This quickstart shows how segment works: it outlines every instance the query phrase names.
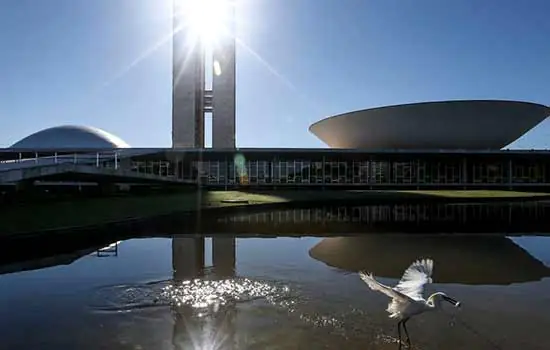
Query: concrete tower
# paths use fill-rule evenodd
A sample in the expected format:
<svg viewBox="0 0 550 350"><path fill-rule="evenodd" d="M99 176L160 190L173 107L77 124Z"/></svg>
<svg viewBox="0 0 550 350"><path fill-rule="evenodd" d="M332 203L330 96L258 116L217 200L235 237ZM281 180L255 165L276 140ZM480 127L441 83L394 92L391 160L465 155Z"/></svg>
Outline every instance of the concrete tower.
<svg viewBox="0 0 550 350"><path fill-rule="evenodd" d="M236 52L235 29L235 8L231 7L227 10L231 12L226 27L227 31L220 39L213 51L213 99L212 101L213 117L212 148L235 148L236 120Z"/></svg>
<svg viewBox="0 0 550 350"><path fill-rule="evenodd" d="M173 82L172 105L172 147L179 148L204 148L204 98L205 92L204 55L204 49L199 41L195 40L185 28L184 17L175 15L173 21L174 34L173 39ZM174 0L174 11L176 14L177 4Z"/></svg>
<svg viewBox="0 0 550 350"><path fill-rule="evenodd" d="M235 148L236 90L236 72L235 17L234 8L231 6L226 26L227 28L213 49L213 67L208 67L213 70L212 90L206 90L205 66L206 56L202 43L188 31L185 22L185 16L179 15L177 11L177 2L182 0L174 0L173 72L172 141L172 148L205 148L205 113L212 112L213 123L212 142L213 148Z"/></svg>

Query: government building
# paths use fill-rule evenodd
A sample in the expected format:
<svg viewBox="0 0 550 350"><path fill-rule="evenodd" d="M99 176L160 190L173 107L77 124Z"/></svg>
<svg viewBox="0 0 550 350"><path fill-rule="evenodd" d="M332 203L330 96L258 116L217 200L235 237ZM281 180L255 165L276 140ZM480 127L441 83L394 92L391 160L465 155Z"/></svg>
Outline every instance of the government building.
<svg viewBox="0 0 550 350"><path fill-rule="evenodd" d="M328 148L306 149L291 148L281 149L259 148L236 148L236 49L234 12L230 12L231 23L211 54L211 74L206 74L207 50L183 28L187 27L185 16L180 16L175 2L174 29L172 59L172 148L133 148L118 137L100 129L88 126L55 126L35 133L0 151L0 187L47 183L70 184L122 184L132 185L155 184L191 186L221 189L256 188L427 189L461 189L520 188L543 189L550 186L550 152L543 150L510 150L505 148L545 119L550 113L548 106L529 102L496 100L460 100L425 102L366 109L328 117L311 125L308 130L325 143ZM204 147L205 119L209 115L212 119L212 148ZM206 85L206 76L213 80Z"/></svg>
<svg viewBox="0 0 550 350"><path fill-rule="evenodd" d="M357 111L329 117L311 125L309 130L327 144L328 148L307 149L237 148L132 148L118 137L94 127L62 126L39 131L0 151L0 181L5 184L21 181L40 181L101 182L178 184L216 189L264 188L273 189L296 188L383 189L541 189L550 186L550 152L543 150L512 150L504 148L545 119L550 113L550 109L543 105L526 102L491 100L429 102L392 106Z"/></svg>

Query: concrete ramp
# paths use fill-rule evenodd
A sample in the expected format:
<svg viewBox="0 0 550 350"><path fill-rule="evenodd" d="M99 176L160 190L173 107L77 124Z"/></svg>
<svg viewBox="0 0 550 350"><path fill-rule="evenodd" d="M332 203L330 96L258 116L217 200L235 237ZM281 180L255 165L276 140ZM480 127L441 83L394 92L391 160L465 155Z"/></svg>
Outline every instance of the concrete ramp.
<svg viewBox="0 0 550 350"><path fill-rule="evenodd" d="M151 174L140 173L130 170L122 168L118 168L98 167L94 165L83 164L61 163L62 164L42 165L38 165L34 167L30 167L0 171L0 184L14 184L23 181L45 180L52 181L86 181L91 182L150 183L194 184L194 182L187 180L178 179L174 177L170 177Z"/></svg>

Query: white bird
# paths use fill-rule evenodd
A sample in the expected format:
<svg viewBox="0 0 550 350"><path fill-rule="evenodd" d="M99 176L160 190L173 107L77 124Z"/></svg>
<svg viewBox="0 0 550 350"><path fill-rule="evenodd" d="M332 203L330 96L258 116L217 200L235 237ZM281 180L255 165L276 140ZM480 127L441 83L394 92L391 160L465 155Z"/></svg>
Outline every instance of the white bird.
<svg viewBox="0 0 550 350"><path fill-rule="evenodd" d="M407 339L408 346L411 347L410 338L406 326L406 322L413 316L420 314L427 311L435 310L441 307L441 301L444 300L452 304L458 308L461 303L441 292L437 292L429 296L427 300L422 297L424 286L428 283L432 283L433 260L429 259L422 259L414 262L406 269L401 279L395 287L389 287L375 280L371 273L359 272L360 278L373 290L381 292L385 294L392 299L388 306L387 310L390 314L389 317L399 319L398 325L399 347L401 347L401 333L400 326L403 325Z"/></svg>

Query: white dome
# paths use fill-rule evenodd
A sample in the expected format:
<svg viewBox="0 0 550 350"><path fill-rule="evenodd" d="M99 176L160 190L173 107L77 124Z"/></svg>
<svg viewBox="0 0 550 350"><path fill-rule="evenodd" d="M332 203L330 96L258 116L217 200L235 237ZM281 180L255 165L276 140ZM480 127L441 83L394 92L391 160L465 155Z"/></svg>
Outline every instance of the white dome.
<svg viewBox="0 0 550 350"><path fill-rule="evenodd" d="M39 131L28 136L13 144L10 148L27 149L61 149L65 148L80 149L101 149L130 148L128 144L118 137L103 130L97 128L85 126L75 126L67 125L65 126L59 126L46 129Z"/></svg>
<svg viewBox="0 0 550 350"><path fill-rule="evenodd" d="M426 150L431 149L455 149L474 150L485 149L498 150L510 144L550 115L550 109L543 105L525 102L490 100L466 100L464 101L449 101L431 102L392 106L356 111L327 118L311 125L309 130L329 146L333 148L356 148L373 150L406 149Z"/></svg>

